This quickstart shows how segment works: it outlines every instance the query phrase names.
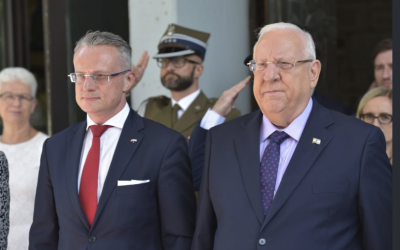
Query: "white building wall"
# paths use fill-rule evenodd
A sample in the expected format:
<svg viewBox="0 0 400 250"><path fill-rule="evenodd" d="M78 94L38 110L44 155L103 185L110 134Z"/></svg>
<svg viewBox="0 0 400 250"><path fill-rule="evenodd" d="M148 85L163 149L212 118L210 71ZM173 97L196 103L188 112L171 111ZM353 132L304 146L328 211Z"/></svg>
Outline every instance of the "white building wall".
<svg viewBox="0 0 400 250"><path fill-rule="evenodd" d="M211 33L205 58L203 75L199 78L199 85L208 97L219 97L223 91L234 85L251 73L242 63L246 56L249 47L248 16L248 0L129 0L130 32L130 41L133 51L133 62L137 63L143 51L148 50L150 57L149 63L141 82L131 91L132 108L137 109L140 103L149 97L162 94L170 97L169 91L163 87L160 81L160 70L152 56L157 53L157 44L169 23L175 23L182 26ZM239 96L234 104L243 114L250 112L250 96L252 92L249 85Z"/></svg>

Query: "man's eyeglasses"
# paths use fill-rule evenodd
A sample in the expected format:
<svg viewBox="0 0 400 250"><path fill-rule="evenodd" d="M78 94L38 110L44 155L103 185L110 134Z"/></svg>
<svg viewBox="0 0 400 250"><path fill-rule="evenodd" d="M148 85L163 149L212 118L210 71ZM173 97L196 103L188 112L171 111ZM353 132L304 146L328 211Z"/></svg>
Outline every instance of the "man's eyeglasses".
<svg viewBox="0 0 400 250"><path fill-rule="evenodd" d="M171 62L175 68L181 68L185 65L186 61L187 61L194 64L199 64L199 63L185 58L183 57L175 57L171 58L157 58L157 65L161 68L165 68L168 66L169 62Z"/></svg>
<svg viewBox="0 0 400 250"><path fill-rule="evenodd" d="M372 114L368 113L366 114L362 114L360 115L360 119L368 123L373 124L375 119L378 119L378 122L381 124L388 124L392 122L392 115L387 114L383 113L378 115L379 116L375 116Z"/></svg>
<svg viewBox="0 0 400 250"><path fill-rule="evenodd" d="M278 68L282 70L287 70L291 69L296 66L297 63L305 63L314 61L310 59L308 59L310 60L306 60L287 62L282 61L268 62L256 62L255 60L251 60L247 65L249 65L249 69L254 72L257 71L257 72L265 70L268 66L268 64L273 64Z"/></svg>
<svg viewBox="0 0 400 250"><path fill-rule="evenodd" d="M83 83L86 79L87 77L91 77L96 83L100 83L110 81L110 77L111 77L126 73L132 71L130 70L126 70L124 71L112 74L93 73L93 74L76 73L72 73L68 75L70 78L71 82L76 83Z"/></svg>
<svg viewBox="0 0 400 250"><path fill-rule="evenodd" d="M14 94L7 92L6 93L0 94L0 98L5 102L8 103L12 103L18 98L19 101L24 104L28 104L35 98L29 95L15 94Z"/></svg>

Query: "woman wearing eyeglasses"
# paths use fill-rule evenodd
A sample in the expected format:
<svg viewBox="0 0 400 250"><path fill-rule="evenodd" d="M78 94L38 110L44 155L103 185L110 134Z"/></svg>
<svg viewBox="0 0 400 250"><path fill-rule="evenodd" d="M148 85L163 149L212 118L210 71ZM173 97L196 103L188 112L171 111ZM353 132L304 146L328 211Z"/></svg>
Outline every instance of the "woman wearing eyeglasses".
<svg viewBox="0 0 400 250"><path fill-rule="evenodd" d="M10 229L8 239L8 250L13 250L28 249L29 231L33 217L34 201L41 154L43 143L48 136L32 127L30 123L30 118L38 101L34 98L36 94L37 84L33 74L24 68L15 67L13 68L5 68L0 73L0 114L3 124L3 132L0 138L0 150L4 152L7 156L9 168L10 201Z"/></svg>
<svg viewBox="0 0 400 250"><path fill-rule="evenodd" d="M359 104L357 111L357 118L374 125L378 127L383 131L386 141L386 152L392 164L392 89L385 87L378 87L369 91L364 95Z"/></svg>

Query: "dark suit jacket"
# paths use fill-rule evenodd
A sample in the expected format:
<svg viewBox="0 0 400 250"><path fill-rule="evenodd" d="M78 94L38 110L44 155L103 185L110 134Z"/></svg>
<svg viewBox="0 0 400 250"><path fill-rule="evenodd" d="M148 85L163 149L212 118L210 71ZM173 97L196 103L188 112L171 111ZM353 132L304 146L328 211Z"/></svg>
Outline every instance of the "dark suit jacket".
<svg viewBox="0 0 400 250"><path fill-rule="evenodd" d="M190 164L187 152L187 144L182 135L157 123L141 117L131 110L125 123L106 178L92 227L90 229L80 205L77 188L78 172L84 136L86 131L86 121L76 124L53 136L44 143L35 204L33 223L30 232L30 250L60 249L77 250L94 249L98 250L123 249L153 250L169 249L186 250L190 248L194 227L196 205L192 185ZM128 186L117 186L117 180L133 180L150 180L150 183ZM131 143L130 139L137 139L136 143Z"/></svg>
<svg viewBox="0 0 400 250"><path fill-rule="evenodd" d="M391 167L385 151L385 142L383 134L380 129L349 116L324 108L314 100L313 108L304 130L278 189L270 210L265 218L262 210L260 186L260 174L259 137L262 113L257 111L211 129L207 136L204 171L200 190L196 229L193 239L192 250L249 250L253 249L310 250L369 249L382 250L391 249L391 210L392 202ZM311 143L313 138L321 139L321 145Z"/></svg>
<svg viewBox="0 0 400 250"><path fill-rule="evenodd" d="M208 130L201 128L199 121L193 131L190 139L188 143L188 150L192 168L193 185L194 191L199 191L200 187L203 169L204 163L205 146L206 138Z"/></svg>

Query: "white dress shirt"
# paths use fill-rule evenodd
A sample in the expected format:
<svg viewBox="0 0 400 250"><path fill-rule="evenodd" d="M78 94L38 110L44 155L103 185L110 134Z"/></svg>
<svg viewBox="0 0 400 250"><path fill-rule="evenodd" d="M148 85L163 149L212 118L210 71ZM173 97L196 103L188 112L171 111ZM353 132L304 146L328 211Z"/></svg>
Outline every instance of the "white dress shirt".
<svg viewBox="0 0 400 250"><path fill-rule="evenodd" d="M200 93L200 91L199 89L185 97L178 101L177 101L172 98L171 99L172 108L177 103L181 108L177 113L178 120L197 97Z"/></svg>
<svg viewBox="0 0 400 250"><path fill-rule="evenodd" d="M127 103L126 103L125 107L117 114L113 117L101 125L108 125L113 126L105 131L100 138L100 156L98 177L97 198L97 202L99 201L107 174L108 173L113 156L122 131L123 126L129 114L130 109ZM92 125L100 125L93 122L91 118L87 114L87 121L86 134L83 143L83 147L81 156L79 172L78 179L78 193L79 193L81 178L83 169L87 156L92 144L93 135L89 127Z"/></svg>
<svg viewBox="0 0 400 250"><path fill-rule="evenodd" d="M290 136L290 137L281 143L280 148L280 157L281 157L278 168L278 172L276 181L275 186L274 196L279 187L280 183L295 150L299 141L307 121L312 109L313 102L311 98L308 104L302 113L287 127L283 129L279 129L274 125L264 116L263 117L262 123L260 131L260 163L265 149L271 141L267 138L276 131L283 131Z"/></svg>
<svg viewBox="0 0 400 250"><path fill-rule="evenodd" d="M210 107L202 119L200 125L203 129L209 130L211 128L224 122L226 118L213 111ZM177 101L172 98L171 99L172 108L176 103L182 108L178 110L177 114L178 120L198 96L200 94L200 90L199 89L184 98L183 98L179 101Z"/></svg>

